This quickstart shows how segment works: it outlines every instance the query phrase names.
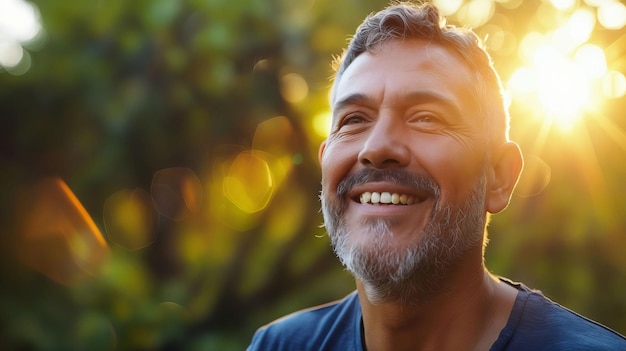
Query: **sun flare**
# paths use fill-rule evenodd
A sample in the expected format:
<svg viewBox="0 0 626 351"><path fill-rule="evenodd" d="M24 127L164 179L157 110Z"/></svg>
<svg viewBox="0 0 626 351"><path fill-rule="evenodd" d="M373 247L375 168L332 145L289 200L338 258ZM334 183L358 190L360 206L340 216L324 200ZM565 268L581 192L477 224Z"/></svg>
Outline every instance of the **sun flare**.
<svg viewBox="0 0 626 351"><path fill-rule="evenodd" d="M513 98L523 101L531 102L536 115L563 131L569 131L588 113L593 111L602 103L601 88L602 82L608 72L605 55L602 49L594 45L586 44L568 53L561 50L555 45L547 43L542 43L533 48L526 54L529 59L527 65L517 69L507 83L507 87Z"/></svg>

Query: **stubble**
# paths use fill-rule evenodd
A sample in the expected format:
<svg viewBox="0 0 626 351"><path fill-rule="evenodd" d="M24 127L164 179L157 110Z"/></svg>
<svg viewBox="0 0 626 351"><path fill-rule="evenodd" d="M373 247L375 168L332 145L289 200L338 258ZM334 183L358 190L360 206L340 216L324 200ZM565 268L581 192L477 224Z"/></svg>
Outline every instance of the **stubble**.
<svg viewBox="0 0 626 351"><path fill-rule="evenodd" d="M450 268L470 249L483 243L485 221L484 204L486 178L484 174L476 181L465 201L458 205L443 203L439 186L432 178L424 175L415 175L400 169L363 169L342 180L338 187L336 198L324 189L320 197L327 231L334 251L346 269L362 282L368 299L373 303L396 301L408 303L417 299L422 301L440 293L443 283ZM373 181L381 181L411 187L434 197L435 201L427 223L420 235L421 239L416 243L406 247L399 248L393 245L393 221L389 219L373 218L365 221L359 229L360 233L353 233L345 221L346 201L346 193L356 186ZM359 234L369 239L364 244L353 244L349 238Z"/></svg>

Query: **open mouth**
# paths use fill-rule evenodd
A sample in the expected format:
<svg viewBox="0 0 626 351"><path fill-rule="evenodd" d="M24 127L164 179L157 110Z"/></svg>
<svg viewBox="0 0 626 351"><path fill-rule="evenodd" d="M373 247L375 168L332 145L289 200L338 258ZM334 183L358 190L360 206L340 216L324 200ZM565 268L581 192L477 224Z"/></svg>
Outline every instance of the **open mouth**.
<svg viewBox="0 0 626 351"><path fill-rule="evenodd" d="M381 192L364 192L355 200L363 204L378 204L401 205L411 205L421 200L415 196L401 193Z"/></svg>

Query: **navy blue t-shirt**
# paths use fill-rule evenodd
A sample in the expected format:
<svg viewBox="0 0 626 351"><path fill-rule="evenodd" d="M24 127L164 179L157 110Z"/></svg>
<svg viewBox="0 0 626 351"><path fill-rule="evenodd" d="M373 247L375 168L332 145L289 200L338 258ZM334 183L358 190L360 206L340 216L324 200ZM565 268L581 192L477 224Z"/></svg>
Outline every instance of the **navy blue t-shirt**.
<svg viewBox="0 0 626 351"><path fill-rule="evenodd" d="M551 301L538 291L531 290L521 284L504 281L519 289L509 320L490 349L491 351L544 350L554 351L559 350L575 351L580 350L626 350L626 338L607 328L567 309ZM314 350L360 351L364 350L361 323L361 310L357 294L353 292L342 300L291 314L259 329L255 334L247 351Z"/></svg>

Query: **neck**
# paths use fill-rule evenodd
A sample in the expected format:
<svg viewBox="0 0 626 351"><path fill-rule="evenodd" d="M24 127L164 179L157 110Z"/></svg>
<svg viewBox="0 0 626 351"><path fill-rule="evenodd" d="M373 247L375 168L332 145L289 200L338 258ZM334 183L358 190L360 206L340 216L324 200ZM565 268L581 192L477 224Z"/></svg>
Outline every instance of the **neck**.
<svg viewBox="0 0 626 351"><path fill-rule="evenodd" d="M426 298L416 297L408 302L392 301L374 304L367 299L362 283L357 280L357 288L363 313L364 336L366 349L370 351L397 350L456 350L465 349L486 350L497 338L501 330L506 324L517 293L515 289L491 276L484 267L482 263L471 269L462 262L458 265L461 269L445 278L446 284L442 288L440 294Z"/></svg>

